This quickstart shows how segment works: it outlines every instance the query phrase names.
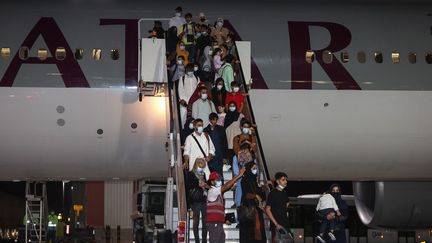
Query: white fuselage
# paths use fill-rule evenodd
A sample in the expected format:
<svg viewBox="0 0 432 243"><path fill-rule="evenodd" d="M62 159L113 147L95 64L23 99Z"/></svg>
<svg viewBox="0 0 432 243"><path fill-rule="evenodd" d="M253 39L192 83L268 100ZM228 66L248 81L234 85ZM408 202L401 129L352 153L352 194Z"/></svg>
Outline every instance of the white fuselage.
<svg viewBox="0 0 432 243"><path fill-rule="evenodd" d="M324 180L431 180L432 137L431 116L432 99L431 64L426 64L425 55L430 49L430 18L426 10L431 6L426 4L361 4L357 3L331 4L314 3L310 5L280 1L264 2L239 2L198 4L192 1L183 3L183 8L196 16L202 11L213 21L220 16L225 17L243 40L251 41L253 64L252 73L253 87L266 89L252 89L250 97L270 173L281 170L287 171L291 179ZM47 1L42 3L31 1L8 1L2 4L0 27L5 32L0 39L0 47L10 47L11 57L0 61L0 135L0 180L39 179L101 180L115 178L166 178L169 159L165 144L168 140L169 126L168 100L164 98L147 97L140 103L135 88L138 75L137 24L139 18L169 19L178 3L163 4L137 1L112 1L104 3L72 1ZM334 54L333 59L341 65L323 63L319 50L327 48ZM66 48L67 62L54 60L53 56L57 47ZM30 60L19 61L18 49L27 44L30 50ZM38 48L48 48L48 61L37 60ZM307 48L317 53L312 65L304 61ZM142 20L141 29L144 37L154 22ZM94 48L102 49L102 60L93 60L91 53ZM72 55L78 47L84 50L83 60L76 60ZM120 56L119 60L111 60L110 49L118 49ZM362 50L366 55L366 63L359 63L356 54ZM392 63L391 52L400 53L400 64ZM349 62L341 63L341 50L349 52ZM409 52L415 52L418 61L414 64L408 62ZM383 53L383 63L375 63L374 52ZM131 128L132 123L138 124L136 129ZM97 133L98 129L104 130L102 135Z"/></svg>

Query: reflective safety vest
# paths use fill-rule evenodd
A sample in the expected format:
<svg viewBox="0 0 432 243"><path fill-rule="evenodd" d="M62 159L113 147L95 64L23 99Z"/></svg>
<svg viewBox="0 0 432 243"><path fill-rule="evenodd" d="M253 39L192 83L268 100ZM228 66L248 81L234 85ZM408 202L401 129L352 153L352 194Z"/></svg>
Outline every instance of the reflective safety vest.
<svg viewBox="0 0 432 243"><path fill-rule="evenodd" d="M225 221L225 212L224 201L221 194L220 194L214 202L207 201L207 222L212 223L224 223Z"/></svg>
<svg viewBox="0 0 432 243"><path fill-rule="evenodd" d="M52 214L51 213L48 217L48 227L56 227L56 226L58 222L57 216Z"/></svg>

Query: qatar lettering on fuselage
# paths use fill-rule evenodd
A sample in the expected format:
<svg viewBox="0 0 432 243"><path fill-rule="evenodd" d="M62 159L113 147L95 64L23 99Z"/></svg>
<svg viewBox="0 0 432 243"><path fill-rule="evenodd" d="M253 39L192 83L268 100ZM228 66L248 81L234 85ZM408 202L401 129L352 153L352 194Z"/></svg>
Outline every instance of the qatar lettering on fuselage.
<svg viewBox="0 0 432 243"><path fill-rule="evenodd" d="M324 28L331 34L330 42L327 47L319 50L314 50L317 63L323 68L337 89L348 89L357 90L362 89L350 74L335 57L332 63L324 63L322 56L323 51L327 50L333 53L344 49L351 43L351 33L349 29L341 24L328 22L308 22L288 21L288 29L290 40L291 62L291 89L312 89L312 64L305 61L305 55L306 51L311 50L311 43L309 29L311 26ZM67 88L74 87L90 87L89 83L86 78L78 62L75 58L67 58L64 60L58 60L53 57L49 57L44 60L34 57L23 60L19 57L19 51L16 52L0 81L0 86L5 87L12 87L16 77L22 65L27 64L41 64L56 65ZM138 19L100 19L100 26L115 25L124 27L125 53L125 72L124 76L125 80L125 86L136 86L138 78L138 47L137 43L138 35ZM57 47L64 47L67 57L74 57L73 52L61 30L53 17L42 17L34 26L24 40L21 46L27 46L30 50L40 35L44 40L50 53L55 53ZM252 59L252 77L254 81L253 88L261 88L266 89L267 85L253 58ZM234 35L236 40L241 40L240 36L232 24L226 20L225 25Z"/></svg>

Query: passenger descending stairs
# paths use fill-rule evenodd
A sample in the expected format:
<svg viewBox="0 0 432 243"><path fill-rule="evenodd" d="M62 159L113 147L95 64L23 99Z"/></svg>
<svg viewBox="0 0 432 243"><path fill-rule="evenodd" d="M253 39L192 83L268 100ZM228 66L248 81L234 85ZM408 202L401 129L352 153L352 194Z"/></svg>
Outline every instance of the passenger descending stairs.
<svg viewBox="0 0 432 243"><path fill-rule="evenodd" d="M224 228L226 237L226 243L236 243L240 242L239 233L239 228L236 228L237 224L238 223L234 223L230 225L224 224ZM234 213L237 220L237 214L236 209L232 209L231 207L234 203L234 190L230 190L224 193L225 207L225 214L230 213ZM193 221L189 216L189 243L195 243L192 225ZM266 231L267 239L268 243L270 238L269 220L264 213L264 222ZM232 171L228 171L224 169L224 180L226 181L230 180L233 176ZM201 239L201 221L200 219L199 230L200 241ZM261 183L263 183L262 174L260 174Z"/></svg>
<svg viewBox="0 0 432 243"><path fill-rule="evenodd" d="M25 238L27 243L41 243L46 241L47 227L47 216L48 206L47 201L46 182L26 182L26 205L25 222L26 236Z"/></svg>

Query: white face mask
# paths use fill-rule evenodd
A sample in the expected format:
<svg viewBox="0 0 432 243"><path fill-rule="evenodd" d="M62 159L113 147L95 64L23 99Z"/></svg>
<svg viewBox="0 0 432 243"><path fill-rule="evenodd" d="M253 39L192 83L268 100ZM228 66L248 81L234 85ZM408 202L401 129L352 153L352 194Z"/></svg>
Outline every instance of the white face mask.
<svg viewBox="0 0 432 243"><path fill-rule="evenodd" d="M190 123L189 125L189 129L193 129L194 128L193 123Z"/></svg>
<svg viewBox="0 0 432 243"><path fill-rule="evenodd" d="M180 17L181 15L181 13L180 12L176 12L175 15L176 17Z"/></svg>
<svg viewBox="0 0 432 243"><path fill-rule="evenodd" d="M185 50L185 46L180 46L180 50Z"/></svg>
<svg viewBox="0 0 432 243"><path fill-rule="evenodd" d="M202 95L201 93L201 99L203 100L207 100L208 97L207 93L203 93Z"/></svg>
<svg viewBox="0 0 432 243"><path fill-rule="evenodd" d="M187 75L190 77L192 77L194 73L194 72L189 71L188 73L187 71Z"/></svg>
<svg viewBox="0 0 432 243"><path fill-rule="evenodd" d="M196 66L195 65L194 70L195 72L199 70L200 69Z"/></svg>
<svg viewBox="0 0 432 243"><path fill-rule="evenodd" d="M211 49L208 53L208 55L212 55L213 53L213 51Z"/></svg>
<svg viewBox="0 0 432 243"><path fill-rule="evenodd" d="M229 110L232 112L236 111L236 107L232 106L231 107L230 105Z"/></svg>
<svg viewBox="0 0 432 243"><path fill-rule="evenodd" d="M220 46L217 45L213 46L214 51L216 48L220 48L218 47Z"/></svg>
<svg viewBox="0 0 432 243"><path fill-rule="evenodd" d="M201 173L205 170L203 168L199 167L197 167L197 172L199 173Z"/></svg>
<svg viewBox="0 0 432 243"><path fill-rule="evenodd" d="M239 87L233 87L233 91L235 92L239 92Z"/></svg>
<svg viewBox="0 0 432 243"><path fill-rule="evenodd" d="M220 90L223 88L223 85L217 85L217 89Z"/></svg>
<svg viewBox="0 0 432 243"><path fill-rule="evenodd" d="M220 187L222 186L222 181L218 180L217 179L215 187L219 188Z"/></svg>
<svg viewBox="0 0 432 243"><path fill-rule="evenodd" d="M217 22L217 27L219 27L219 28L223 26L223 22Z"/></svg>
<svg viewBox="0 0 432 243"><path fill-rule="evenodd" d="M249 134L250 130L251 129L244 127L246 128L242 128L243 135L244 134Z"/></svg>
<svg viewBox="0 0 432 243"><path fill-rule="evenodd" d="M256 175L258 171L257 169L253 169L252 171L251 169L252 174Z"/></svg>
<svg viewBox="0 0 432 243"><path fill-rule="evenodd" d="M180 65L184 64L183 63L183 60L177 60L177 64Z"/></svg>
<svg viewBox="0 0 432 243"><path fill-rule="evenodd" d="M202 35L199 31L197 34L196 34L197 39L198 38Z"/></svg>
<svg viewBox="0 0 432 243"><path fill-rule="evenodd" d="M279 185L278 184L278 188L281 190L284 190L285 186Z"/></svg>

